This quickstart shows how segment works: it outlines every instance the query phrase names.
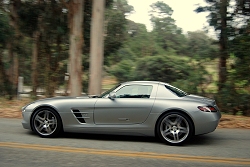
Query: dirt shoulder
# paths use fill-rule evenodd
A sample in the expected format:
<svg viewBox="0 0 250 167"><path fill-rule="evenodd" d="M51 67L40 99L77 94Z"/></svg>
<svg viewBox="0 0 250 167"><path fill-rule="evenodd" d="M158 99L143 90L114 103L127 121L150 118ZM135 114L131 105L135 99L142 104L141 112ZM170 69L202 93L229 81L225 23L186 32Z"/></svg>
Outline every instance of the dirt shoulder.
<svg viewBox="0 0 250 167"><path fill-rule="evenodd" d="M21 111L21 107L22 107L30 102L31 102L31 99L13 100L10 101L3 99L0 98L0 118L22 118ZM219 128L233 128L250 129L250 117L240 116L227 115L223 114L219 124L218 127Z"/></svg>
<svg viewBox="0 0 250 167"><path fill-rule="evenodd" d="M223 114L218 127L221 128L235 128L250 129L250 117L242 116L227 115Z"/></svg>

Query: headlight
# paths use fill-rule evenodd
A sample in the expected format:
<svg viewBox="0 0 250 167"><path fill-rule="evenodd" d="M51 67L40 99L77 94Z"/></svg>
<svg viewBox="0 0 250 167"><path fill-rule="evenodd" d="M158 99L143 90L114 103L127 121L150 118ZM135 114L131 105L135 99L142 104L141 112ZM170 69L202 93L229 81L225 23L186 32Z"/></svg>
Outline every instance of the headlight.
<svg viewBox="0 0 250 167"><path fill-rule="evenodd" d="M25 112L25 109L31 104L28 104L23 107L22 108L22 112Z"/></svg>
<svg viewBox="0 0 250 167"><path fill-rule="evenodd" d="M26 106L22 107L22 112L26 112L25 111Z"/></svg>
<svg viewBox="0 0 250 167"><path fill-rule="evenodd" d="M202 111L205 112L217 112L217 111L214 107L210 106L198 106L197 108Z"/></svg>

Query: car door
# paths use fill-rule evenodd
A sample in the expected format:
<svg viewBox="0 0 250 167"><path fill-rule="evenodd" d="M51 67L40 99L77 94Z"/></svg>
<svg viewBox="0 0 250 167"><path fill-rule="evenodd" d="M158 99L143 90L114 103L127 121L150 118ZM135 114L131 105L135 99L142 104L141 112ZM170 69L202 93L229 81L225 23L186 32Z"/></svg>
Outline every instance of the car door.
<svg viewBox="0 0 250 167"><path fill-rule="evenodd" d="M143 85L133 84L131 85L127 85L123 86L116 91L115 92L116 94L116 98L112 99L108 98L102 98L98 99L95 105L94 116L95 125L96 124L139 124L144 122L147 118L152 108L155 98L150 96L152 92L153 88L153 85Z"/></svg>

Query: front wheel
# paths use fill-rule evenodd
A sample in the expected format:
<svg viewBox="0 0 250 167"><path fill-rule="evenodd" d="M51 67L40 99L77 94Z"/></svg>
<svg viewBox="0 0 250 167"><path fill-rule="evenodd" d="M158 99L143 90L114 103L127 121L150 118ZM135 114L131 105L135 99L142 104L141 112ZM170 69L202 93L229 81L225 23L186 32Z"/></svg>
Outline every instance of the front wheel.
<svg viewBox="0 0 250 167"><path fill-rule="evenodd" d="M37 110L34 114L32 118L32 125L33 129L39 136L44 137L54 137L58 135L61 132L62 126L61 120L59 114L55 111L49 108L44 108Z"/></svg>
<svg viewBox="0 0 250 167"><path fill-rule="evenodd" d="M157 124L157 133L160 139L166 143L170 145L179 145L184 143L185 142L192 136L193 132L193 125L190 119L185 115L181 113L177 112L170 112L161 117Z"/></svg>

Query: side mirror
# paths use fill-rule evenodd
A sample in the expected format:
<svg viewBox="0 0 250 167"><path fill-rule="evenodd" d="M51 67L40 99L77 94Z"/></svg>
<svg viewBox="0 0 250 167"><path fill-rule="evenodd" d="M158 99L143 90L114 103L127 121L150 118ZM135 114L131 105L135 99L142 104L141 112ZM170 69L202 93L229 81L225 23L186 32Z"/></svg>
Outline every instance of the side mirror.
<svg viewBox="0 0 250 167"><path fill-rule="evenodd" d="M110 92L108 98L112 100L114 100L116 97L116 93L114 92Z"/></svg>

